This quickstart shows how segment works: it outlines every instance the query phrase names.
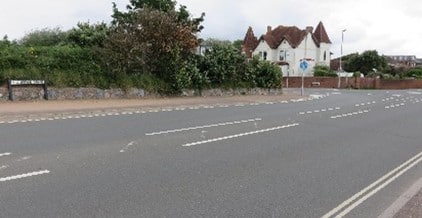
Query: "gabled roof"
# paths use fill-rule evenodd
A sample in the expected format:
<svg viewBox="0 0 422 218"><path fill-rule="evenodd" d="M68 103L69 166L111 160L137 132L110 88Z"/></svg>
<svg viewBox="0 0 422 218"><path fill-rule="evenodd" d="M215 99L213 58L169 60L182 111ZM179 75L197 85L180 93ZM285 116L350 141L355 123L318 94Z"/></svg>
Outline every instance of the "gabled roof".
<svg viewBox="0 0 422 218"><path fill-rule="evenodd" d="M292 48L298 47L304 39L308 33L312 34L312 38L317 46L319 47L321 43L326 43L331 44L330 40L324 26L321 21L317 26L314 32L312 33L312 27L302 30L295 26L279 26L273 30L269 26L266 34L262 35L258 40L253 33L252 29L253 28L249 27L244 40L243 50L249 58L252 56L252 51L256 49L260 41L264 41L268 44L271 49L277 49L284 40L288 42Z"/></svg>
<svg viewBox="0 0 422 218"><path fill-rule="evenodd" d="M258 46L259 42L257 38L254 34L252 28L253 27L249 27L244 39L244 42L242 46L243 53L244 51L247 57L252 57L252 51Z"/></svg>
<svg viewBox="0 0 422 218"><path fill-rule="evenodd" d="M306 31L305 30L301 30L298 28L294 26L279 26L273 30L262 36L261 36L260 40L264 39L272 49L277 49L284 39L285 40L292 46L290 47L296 48L302 42L306 35Z"/></svg>
<svg viewBox="0 0 422 218"><path fill-rule="evenodd" d="M322 43L326 43L331 44L331 42L326 31L324 26L322 22L320 22L317 26L313 35L315 36L315 38L319 44Z"/></svg>

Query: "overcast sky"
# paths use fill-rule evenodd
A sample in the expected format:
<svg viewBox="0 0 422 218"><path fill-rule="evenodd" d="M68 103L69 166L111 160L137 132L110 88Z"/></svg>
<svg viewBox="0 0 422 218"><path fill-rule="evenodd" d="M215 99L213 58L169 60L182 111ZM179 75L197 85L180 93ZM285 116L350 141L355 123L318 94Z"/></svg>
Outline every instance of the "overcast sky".
<svg viewBox="0 0 422 218"><path fill-rule="evenodd" d="M206 13L204 24L205 28L201 34L203 38L214 38L234 40L243 38L248 27L252 26L256 35L262 35L268 25L275 27L279 25L296 26L303 29L307 26L315 26L322 20L333 44L332 51L335 57L340 56L341 31L347 29L344 36L344 54L374 49L385 55L416 55L422 59L422 29L420 25L422 21L422 1L412 0L319 0L178 0L179 3L187 6L189 11L195 16L199 16L202 11ZM103 21L110 22L112 0L2 0L0 10L0 36L8 35L10 39L17 39L34 29L61 27L64 31L76 25L78 21L87 21L96 22ZM114 0L122 10L130 0Z"/></svg>

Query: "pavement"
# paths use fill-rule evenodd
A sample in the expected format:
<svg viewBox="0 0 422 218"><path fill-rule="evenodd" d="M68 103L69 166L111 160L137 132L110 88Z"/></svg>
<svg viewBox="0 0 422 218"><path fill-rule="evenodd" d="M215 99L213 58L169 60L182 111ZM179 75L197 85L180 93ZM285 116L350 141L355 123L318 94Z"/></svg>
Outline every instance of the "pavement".
<svg viewBox="0 0 422 218"><path fill-rule="evenodd" d="M66 101L47 101L25 102L4 102L0 103L0 121L20 122L36 119L40 117L44 119L62 118L68 116L87 116L86 114L98 115L102 114L106 115L116 113L120 114L160 109L163 111L173 109L177 107L201 107L206 108L214 105L218 105L222 107L241 104L265 104L265 102L278 102L293 101L305 99L293 91L285 95L279 96L247 96L192 98L171 98L155 99L133 100L100 100ZM380 217L394 217L398 218L411 217L422 217L422 179L420 179L398 197L396 201L381 214ZM219 163L225 166L236 165L228 160L221 158ZM223 183L222 178L216 177L211 179L210 185L217 183ZM235 156L248 156L253 153L240 150ZM218 168L222 167L218 164L211 161L207 155L201 159L214 164ZM244 166L240 166L238 170L231 173L239 174L245 172ZM188 190L178 190L176 189L172 191L185 193L187 195L192 191ZM172 168L177 169L183 165L185 161L181 161ZM308 125L312 125L318 117L308 120ZM198 169L199 175L203 166L194 166L193 169ZM266 174L267 173L254 172L257 176ZM256 191L255 195L259 198L262 193ZM264 158L269 158L270 163L276 161L268 156ZM155 147L157 153L164 154L164 151L160 151ZM198 151L193 150L191 153L199 155ZM232 189L241 189L242 187L233 186ZM164 171L167 171L166 167L171 168L170 166L164 165ZM300 199L305 196L299 196L292 199ZM260 182L259 177L252 182ZM202 190L195 194L201 193L207 190ZM196 202L198 206L202 206L200 202ZM127 148L122 148L127 150L131 144L130 142ZM168 185L172 185L174 182L168 182ZM263 192L270 187L264 187ZM197 162L201 163L199 160L191 159ZM274 177L268 173L267 177ZM216 201L223 200L216 197ZM196 184L190 181L184 181L189 183ZM224 195L220 195L221 198L226 198ZM144 194L149 194L148 189ZM211 149L210 152L218 152ZM158 160L152 160L152 164ZM218 176L221 172L215 172ZM305 167L306 161L302 163ZM162 188L173 188L171 186ZM245 166L250 165L244 162ZM295 187L294 182L291 187ZM254 210L258 210L257 205ZM226 199L225 202L231 203ZM225 175L228 172L223 171ZM331 89L329 92L334 93ZM334 126L332 130L336 130ZM298 155L294 153L290 155ZM265 170L263 166L261 170ZM290 182L287 178L286 182ZM358 178L355 182L359 182ZM168 198L172 198L171 194ZM151 196L153 200L155 196ZM212 213L204 213L209 215ZM159 175L152 174L158 177ZM246 184L247 181L242 181ZM351 169L351 171L358 169Z"/></svg>
<svg viewBox="0 0 422 218"><path fill-rule="evenodd" d="M124 110L138 108L148 109L157 108L163 108L177 106L206 105L225 104L230 105L240 103L255 103L273 101L288 101L292 99L299 99L303 97L294 92L293 92L281 95L261 95L214 97L185 97L163 98L130 99L118 99L96 100L68 100L46 101L42 100L38 101L32 101L0 102L0 119L5 118L47 114L70 113L74 113L92 111L107 111Z"/></svg>

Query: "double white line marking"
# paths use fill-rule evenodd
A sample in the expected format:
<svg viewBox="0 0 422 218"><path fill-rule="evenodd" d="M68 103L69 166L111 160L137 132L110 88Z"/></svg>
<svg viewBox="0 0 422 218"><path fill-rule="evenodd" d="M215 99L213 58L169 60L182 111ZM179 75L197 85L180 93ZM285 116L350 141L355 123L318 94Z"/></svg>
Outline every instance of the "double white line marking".
<svg viewBox="0 0 422 218"><path fill-rule="evenodd" d="M410 169L422 161L422 151L420 153L413 157L396 168L380 178L376 181L371 184L345 201L335 208L323 216L321 217L324 218L334 217L339 218L343 217L346 215L352 210L369 198L388 185Z"/></svg>

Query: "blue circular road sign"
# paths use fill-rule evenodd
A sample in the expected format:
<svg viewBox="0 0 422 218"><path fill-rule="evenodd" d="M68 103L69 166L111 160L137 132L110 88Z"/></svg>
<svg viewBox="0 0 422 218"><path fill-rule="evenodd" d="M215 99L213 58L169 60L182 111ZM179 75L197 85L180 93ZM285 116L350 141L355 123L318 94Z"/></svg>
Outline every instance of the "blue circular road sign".
<svg viewBox="0 0 422 218"><path fill-rule="evenodd" d="M304 71L308 68L308 62L306 60L302 60L300 63L300 69Z"/></svg>

